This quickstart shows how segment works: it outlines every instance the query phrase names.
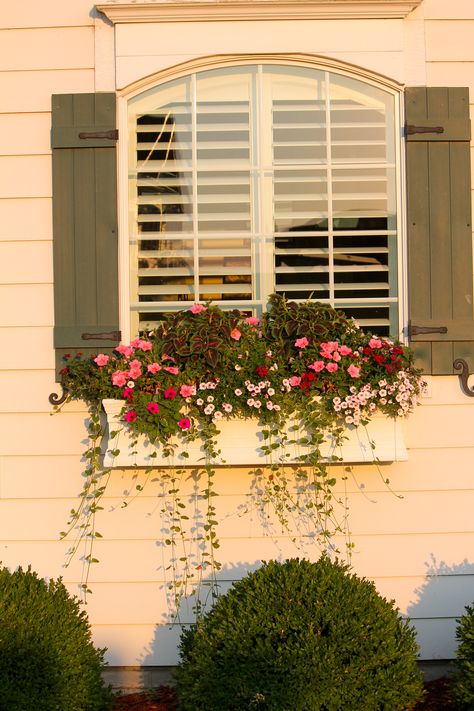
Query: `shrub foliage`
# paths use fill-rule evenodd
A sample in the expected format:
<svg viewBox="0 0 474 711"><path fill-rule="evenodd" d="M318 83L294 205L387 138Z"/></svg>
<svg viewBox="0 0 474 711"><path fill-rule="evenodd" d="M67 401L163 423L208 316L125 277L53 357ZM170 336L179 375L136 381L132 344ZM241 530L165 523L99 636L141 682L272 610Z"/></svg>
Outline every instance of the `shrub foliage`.
<svg viewBox="0 0 474 711"><path fill-rule="evenodd" d="M456 632L456 638L459 644L457 649L456 664L458 673L453 680L453 695L460 708L470 709L474 708L474 605L466 606L465 613L458 621Z"/></svg>
<svg viewBox="0 0 474 711"><path fill-rule="evenodd" d="M29 569L25 571L19 568L11 574L7 568L0 568L0 711L102 711L111 707L112 697L110 689L105 687L101 675L105 650L94 649L86 613L80 609L80 602L70 595L60 579L46 582Z"/></svg>
<svg viewBox="0 0 474 711"><path fill-rule="evenodd" d="M349 573L347 566L324 557L316 563L295 559L282 563L270 562L235 585L228 593L220 597L212 610L198 621L197 625L183 633L180 650L181 661L176 672L178 695L184 711L233 711L258 708L279 711L332 711L344 709L369 711L379 709L398 711L411 707L422 694L422 681L416 666L417 647L414 631L399 615L393 604L380 596L372 583Z"/></svg>

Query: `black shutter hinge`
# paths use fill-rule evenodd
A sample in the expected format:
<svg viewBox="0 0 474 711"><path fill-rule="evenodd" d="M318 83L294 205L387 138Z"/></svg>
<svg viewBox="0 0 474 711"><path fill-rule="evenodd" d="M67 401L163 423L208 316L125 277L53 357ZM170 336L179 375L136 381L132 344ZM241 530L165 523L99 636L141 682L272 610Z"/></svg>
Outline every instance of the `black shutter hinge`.
<svg viewBox="0 0 474 711"><path fill-rule="evenodd" d="M118 128L105 131L89 132L79 132L78 137L81 139L99 139L118 140L119 136Z"/></svg>
<svg viewBox="0 0 474 711"><path fill-rule="evenodd" d="M440 126L419 126L407 124L404 129L405 136L409 135L431 133L435 133L440 134L444 133L444 127Z"/></svg>
<svg viewBox="0 0 474 711"><path fill-rule="evenodd" d="M409 324L408 329L408 336L410 337L421 334L439 333L444 334L448 333L448 328L445 326L434 327L430 326L418 326L413 324Z"/></svg>
<svg viewBox="0 0 474 711"><path fill-rule="evenodd" d="M81 333L81 340L109 340L117 342L120 342L121 338L121 331L109 331L111 332L88 333Z"/></svg>

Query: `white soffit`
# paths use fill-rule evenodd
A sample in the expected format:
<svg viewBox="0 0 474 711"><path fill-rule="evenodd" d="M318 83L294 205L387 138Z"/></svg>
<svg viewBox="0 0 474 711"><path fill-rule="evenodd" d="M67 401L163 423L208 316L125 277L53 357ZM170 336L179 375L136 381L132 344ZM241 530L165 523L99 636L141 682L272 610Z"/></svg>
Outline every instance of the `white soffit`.
<svg viewBox="0 0 474 711"><path fill-rule="evenodd" d="M283 20L306 19L385 19L403 18L421 4L422 0L137 0L137 2L125 2L121 0L107 0L95 8L114 23L174 22L181 21L186 22L236 20Z"/></svg>

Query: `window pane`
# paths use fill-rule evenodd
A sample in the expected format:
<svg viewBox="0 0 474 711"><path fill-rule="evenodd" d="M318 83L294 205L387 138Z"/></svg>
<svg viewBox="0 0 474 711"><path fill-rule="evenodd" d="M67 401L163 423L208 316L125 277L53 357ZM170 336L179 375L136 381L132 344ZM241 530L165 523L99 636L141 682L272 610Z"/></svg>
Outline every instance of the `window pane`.
<svg viewBox="0 0 474 711"><path fill-rule="evenodd" d="M130 217L131 293L133 330L152 327L163 311L175 310L187 302L213 300L226 308L259 309L272 291L284 292L293 299L320 299L343 309L379 334L398 333L398 282L395 99L391 93L341 74L298 66L263 65L235 67L206 71L153 88L130 101Z"/></svg>

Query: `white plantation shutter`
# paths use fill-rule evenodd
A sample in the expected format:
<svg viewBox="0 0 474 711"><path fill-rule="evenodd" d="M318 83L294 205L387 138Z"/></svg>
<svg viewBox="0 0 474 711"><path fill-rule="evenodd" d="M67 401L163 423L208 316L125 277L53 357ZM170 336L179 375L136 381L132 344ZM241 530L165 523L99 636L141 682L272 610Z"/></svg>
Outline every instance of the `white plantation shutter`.
<svg viewBox="0 0 474 711"><path fill-rule="evenodd" d="M380 334L398 334L396 153L395 148L395 95L345 76L314 69L260 65L211 70L159 86L130 101L131 307L135 332L152 327L164 312L183 307L185 302L212 300L225 307L259 311L272 291L284 292L294 300L313 298L333 304Z"/></svg>

